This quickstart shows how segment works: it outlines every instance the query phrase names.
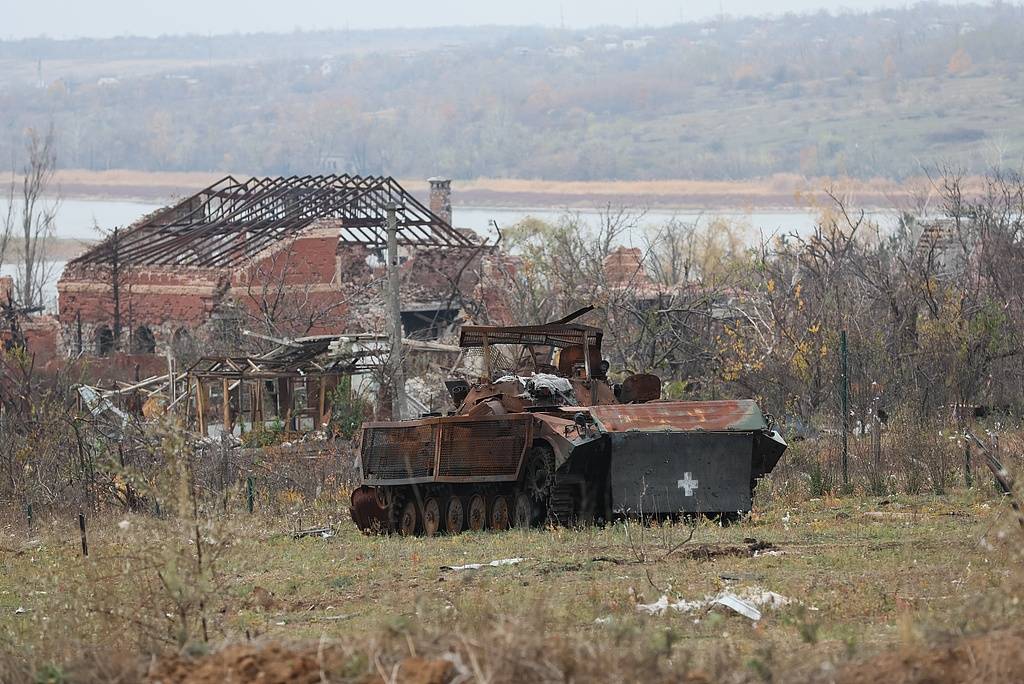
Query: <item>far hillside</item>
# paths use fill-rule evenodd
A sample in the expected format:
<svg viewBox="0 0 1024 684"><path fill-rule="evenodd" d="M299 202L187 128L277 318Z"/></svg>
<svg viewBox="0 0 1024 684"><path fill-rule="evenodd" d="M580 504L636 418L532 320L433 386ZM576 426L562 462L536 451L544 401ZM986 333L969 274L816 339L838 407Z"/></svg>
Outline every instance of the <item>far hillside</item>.
<svg viewBox="0 0 1024 684"><path fill-rule="evenodd" d="M776 174L904 179L942 162L976 174L995 166L1020 167L1024 158L1024 83L1024 6L998 2L992 6L920 4L906 10L733 19L660 28L608 27L584 31L502 27L175 37L60 41L44 39L0 42L0 159L18 158L25 128L55 122L62 168L179 171L242 169L258 175L339 171L417 178L440 174L461 178L528 178L554 180L747 179Z"/></svg>

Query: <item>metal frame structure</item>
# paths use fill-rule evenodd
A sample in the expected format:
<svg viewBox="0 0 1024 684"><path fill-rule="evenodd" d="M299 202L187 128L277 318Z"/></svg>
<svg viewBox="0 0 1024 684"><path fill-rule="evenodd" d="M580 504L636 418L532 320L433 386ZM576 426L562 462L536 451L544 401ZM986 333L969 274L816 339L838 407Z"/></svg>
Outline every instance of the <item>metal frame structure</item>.
<svg viewBox="0 0 1024 684"><path fill-rule="evenodd" d="M197 431L204 436L207 432L207 416L210 389L219 385L222 405L221 410L224 429L230 431L234 426L236 417L242 417L242 392L248 392L250 396L250 419L253 425L264 420L263 409L264 382L275 382L281 405L275 413L288 427L300 413L314 418L318 425L326 421L328 384L333 387L341 377L353 374L359 367L357 359L339 358L317 361L317 357L327 352L331 338L323 338L289 346L283 346L261 357L241 356L204 357L187 370L189 391L195 391ZM315 414L308 409L295 414L292 404L296 382L308 385L310 381L315 382L318 393ZM231 407L231 393L236 395L236 408Z"/></svg>
<svg viewBox="0 0 1024 684"><path fill-rule="evenodd" d="M482 347L498 344L513 344L547 346L562 348L589 345L599 349L603 335L602 330L595 327L578 324L547 323L549 324L521 326L484 326L466 325L461 328L460 337L460 347L467 348Z"/></svg>
<svg viewBox="0 0 1024 684"><path fill-rule="evenodd" d="M599 328L575 323L559 322L538 325L518 326L463 326L460 333L460 348L482 348L486 378L491 378L494 362L492 355L494 345L520 345L553 349L563 349L578 348L582 354L579 361L583 363L586 380L594 377L595 363L600 362L603 332ZM571 368L559 368L559 372L568 377L571 373ZM590 309L580 309L584 312Z"/></svg>
<svg viewBox="0 0 1024 684"><path fill-rule="evenodd" d="M398 243L405 246L462 248L478 246L474 241L432 212L391 177L376 176L362 177L343 174L252 178L241 182L230 175L195 194L146 218L118 237L116 244L110 238L74 260L72 264L106 264L116 255L121 263L139 266L229 268L243 263L278 241L296 236L316 220L331 219L339 221L339 240L343 243L382 246L386 241L386 206L397 204Z"/></svg>

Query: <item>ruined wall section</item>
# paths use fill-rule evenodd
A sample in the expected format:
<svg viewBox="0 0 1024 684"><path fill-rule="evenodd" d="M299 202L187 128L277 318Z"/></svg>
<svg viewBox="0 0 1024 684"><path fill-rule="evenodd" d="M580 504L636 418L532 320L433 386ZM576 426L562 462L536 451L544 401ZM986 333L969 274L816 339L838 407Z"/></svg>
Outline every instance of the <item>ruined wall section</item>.
<svg viewBox="0 0 1024 684"><path fill-rule="evenodd" d="M338 249L340 222L336 220L320 220L312 224L297 236L275 243L255 256L248 265L235 271L232 275L226 298L236 309L243 327L260 328L266 311L270 311L281 334L292 335L326 334L343 330L348 313L345 291L354 284L344 282L339 274L336 253Z"/></svg>
<svg viewBox="0 0 1024 684"><path fill-rule="evenodd" d="M122 350L129 351L132 345L132 335L144 327L152 335L157 353L163 353L176 343L184 345L196 344L198 332L207 321L226 291L230 273L224 269L185 267L147 267L131 268L121 281ZM104 267L87 264L71 264L66 268L58 286L59 319L62 331L60 348L67 355L78 353L80 327L81 345L85 353L96 353L101 328L113 329L114 307L110 274Z"/></svg>
<svg viewBox="0 0 1024 684"><path fill-rule="evenodd" d="M439 303L459 308L463 299L472 298L480 277L481 260L485 250L399 247L401 298L403 308ZM380 332L386 329L387 311L385 300L387 283L386 252L380 248L356 245L340 244L337 253L337 269L350 312L348 330L354 332Z"/></svg>

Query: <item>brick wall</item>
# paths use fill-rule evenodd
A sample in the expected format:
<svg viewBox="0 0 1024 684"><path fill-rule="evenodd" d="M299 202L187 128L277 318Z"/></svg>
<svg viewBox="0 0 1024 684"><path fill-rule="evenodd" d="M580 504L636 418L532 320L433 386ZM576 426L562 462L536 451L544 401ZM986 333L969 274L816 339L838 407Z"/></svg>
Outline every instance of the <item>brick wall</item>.
<svg viewBox="0 0 1024 684"><path fill-rule="evenodd" d="M122 348L130 346L130 333L143 325L152 331L160 352L171 344L175 332L180 329L192 331L205 324L226 290L230 273L226 270L177 267L146 267L131 271L121 284ZM114 308L109 276L101 269L92 266L68 265L58 285L59 318L62 330L61 343L64 351L70 353L76 351L80 321L83 347L88 351L93 348L98 330L104 325L112 329Z"/></svg>

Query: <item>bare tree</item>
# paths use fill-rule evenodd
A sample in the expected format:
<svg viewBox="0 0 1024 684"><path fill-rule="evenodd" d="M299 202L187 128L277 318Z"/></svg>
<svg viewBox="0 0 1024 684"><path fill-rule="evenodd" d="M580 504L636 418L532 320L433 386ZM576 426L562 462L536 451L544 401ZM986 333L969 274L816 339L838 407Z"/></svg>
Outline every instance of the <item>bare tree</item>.
<svg viewBox="0 0 1024 684"><path fill-rule="evenodd" d="M104 237L100 247L104 252L105 258L102 263L102 270L106 280L110 287L110 300L114 351L120 351L123 346L126 309L130 320L131 298L131 267L124 257L124 229L117 226L105 231L96 223L93 228ZM132 321L128 320L129 333Z"/></svg>
<svg viewBox="0 0 1024 684"><path fill-rule="evenodd" d="M257 332L274 338L303 336L318 328L330 325L339 320L348 300L340 296L333 297L328 301L316 296L316 287L303 278L303 264L290 246L255 263L246 284L246 294L249 305L240 308Z"/></svg>
<svg viewBox="0 0 1024 684"><path fill-rule="evenodd" d="M52 125L43 136L35 130L30 130L26 147L27 159L22 169L21 186L13 176L10 184L7 210L4 215L4 224L0 234L0 258L4 257L8 247L13 246L17 254L15 288L22 306L35 307L44 305L44 289L53 272L53 264L47 260L48 243L53 234L60 200L48 195L56 169L56 158L54 134Z"/></svg>

